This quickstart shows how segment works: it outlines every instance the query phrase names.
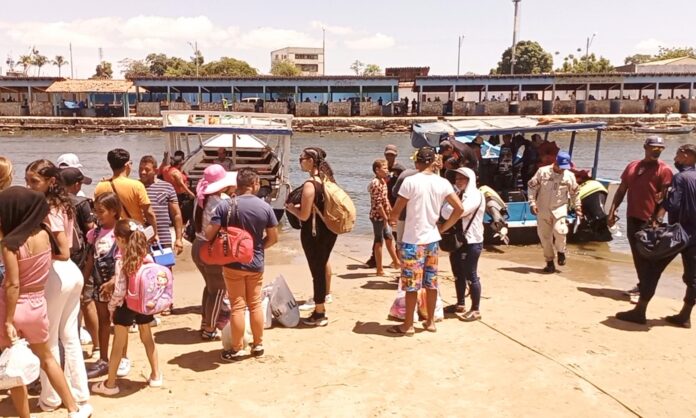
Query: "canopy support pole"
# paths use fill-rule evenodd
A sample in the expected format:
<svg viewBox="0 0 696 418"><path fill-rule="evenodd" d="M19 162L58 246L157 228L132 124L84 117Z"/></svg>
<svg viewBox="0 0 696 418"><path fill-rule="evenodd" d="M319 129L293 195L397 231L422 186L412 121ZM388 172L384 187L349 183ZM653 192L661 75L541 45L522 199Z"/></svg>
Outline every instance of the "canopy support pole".
<svg viewBox="0 0 696 418"><path fill-rule="evenodd" d="M597 178L597 174L600 148L602 135L602 131L598 128L597 133L596 140L594 157L592 171L592 178L596 179Z"/></svg>
<svg viewBox="0 0 696 418"><path fill-rule="evenodd" d="M660 87L660 84L658 83L655 84L654 99L658 99L658 95Z"/></svg>
<svg viewBox="0 0 696 418"><path fill-rule="evenodd" d="M568 153L571 157L572 158L577 131L572 131L571 136Z"/></svg>

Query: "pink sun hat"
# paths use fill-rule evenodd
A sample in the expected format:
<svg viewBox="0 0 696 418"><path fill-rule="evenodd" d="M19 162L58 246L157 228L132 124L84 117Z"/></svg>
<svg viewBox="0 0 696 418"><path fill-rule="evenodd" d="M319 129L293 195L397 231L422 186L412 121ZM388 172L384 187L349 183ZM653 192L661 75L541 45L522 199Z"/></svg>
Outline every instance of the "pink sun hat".
<svg viewBox="0 0 696 418"><path fill-rule="evenodd" d="M236 186L236 182L237 172L227 172L224 167L218 164L212 164L205 169L203 177L198 183L196 190L199 203L203 201L205 196L214 193L218 192L230 186Z"/></svg>

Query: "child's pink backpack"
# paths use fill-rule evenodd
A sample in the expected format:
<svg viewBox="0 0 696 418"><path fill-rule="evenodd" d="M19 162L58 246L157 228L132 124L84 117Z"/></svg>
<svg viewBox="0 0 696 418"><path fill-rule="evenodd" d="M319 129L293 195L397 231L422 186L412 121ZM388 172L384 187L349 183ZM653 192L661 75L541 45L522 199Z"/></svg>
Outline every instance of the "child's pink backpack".
<svg viewBox="0 0 696 418"><path fill-rule="evenodd" d="M173 277L170 269L164 266L154 263L151 257L147 256L136 274L129 277L127 291L125 299L128 308L136 312L147 315L151 315L159 313L165 310L171 306L173 302Z"/></svg>

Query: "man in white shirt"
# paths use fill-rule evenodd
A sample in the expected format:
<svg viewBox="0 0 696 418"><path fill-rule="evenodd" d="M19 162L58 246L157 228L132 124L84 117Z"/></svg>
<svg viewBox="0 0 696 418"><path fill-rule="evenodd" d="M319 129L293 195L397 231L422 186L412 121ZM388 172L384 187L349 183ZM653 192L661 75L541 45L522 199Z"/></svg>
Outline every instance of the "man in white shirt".
<svg viewBox="0 0 696 418"><path fill-rule="evenodd" d="M392 333L410 336L414 335L413 316L416 306L418 289L426 288L428 318L423 324L426 331L435 332L434 315L437 293L438 251L441 231L446 231L458 221L463 212L462 205L452 186L446 179L439 177L435 164L436 154L433 148L423 147L415 155L415 164L419 173L404 179L398 193L399 196L389 218L390 225L395 226L401 212L406 209L405 227L400 248L402 262L401 279L402 288L406 293L406 313L403 325L395 325L387 330ZM442 224L437 224L442 206L447 201L453 208L452 216Z"/></svg>

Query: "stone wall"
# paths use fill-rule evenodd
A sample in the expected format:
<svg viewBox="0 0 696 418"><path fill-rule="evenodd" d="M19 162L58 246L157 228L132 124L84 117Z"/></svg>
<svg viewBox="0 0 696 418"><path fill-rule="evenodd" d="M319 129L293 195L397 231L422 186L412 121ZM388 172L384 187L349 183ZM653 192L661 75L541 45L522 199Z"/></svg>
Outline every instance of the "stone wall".
<svg viewBox="0 0 696 418"><path fill-rule="evenodd" d="M443 102L420 102L420 116L443 116Z"/></svg>
<svg viewBox="0 0 696 418"><path fill-rule="evenodd" d="M481 116L503 116L509 114L509 102L483 102L476 106L476 115Z"/></svg>
<svg viewBox="0 0 696 418"><path fill-rule="evenodd" d="M31 102L29 106L29 112L31 116L53 116L53 107L52 103L48 102Z"/></svg>
<svg viewBox="0 0 696 418"><path fill-rule="evenodd" d="M264 113L287 114L288 112L288 106L287 102L264 102Z"/></svg>
<svg viewBox="0 0 696 418"><path fill-rule="evenodd" d="M465 116L470 115L474 113L475 106L475 102L454 101L453 104L453 116Z"/></svg>
<svg viewBox="0 0 696 418"><path fill-rule="evenodd" d="M187 110L191 110L191 106L189 103L183 102L177 102L171 101L173 102L169 102L168 109L174 111Z"/></svg>
<svg viewBox="0 0 696 418"><path fill-rule="evenodd" d="M520 101L519 103L520 115L542 115L542 101L535 100L533 101Z"/></svg>
<svg viewBox="0 0 696 418"><path fill-rule="evenodd" d="M253 103L241 102L233 102L232 107L233 111L238 112L248 112L250 113L255 111L255 104Z"/></svg>
<svg viewBox="0 0 696 418"><path fill-rule="evenodd" d="M315 117L319 116L319 103L307 102L300 102L296 104L296 116L301 117Z"/></svg>
<svg viewBox="0 0 696 418"><path fill-rule="evenodd" d="M620 114L640 114L645 113L645 103L641 100L621 100L621 105Z"/></svg>
<svg viewBox="0 0 696 418"><path fill-rule="evenodd" d="M655 113L667 113L671 106L671 112L675 113L679 113L679 99L655 99Z"/></svg>
<svg viewBox="0 0 696 418"><path fill-rule="evenodd" d="M610 114L610 100L591 100L586 102L586 114Z"/></svg>
<svg viewBox="0 0 696 418"><path fill-rule="evenodd" d="M203 102L201 103L200 104L199 109L205 111L223 111L223 106L222 102Z"/></svg>
<svg viewBox="0 0 696 418"><path fill-rule="evenodd" d="M381 107L378 103L374 102L360 102L360 116L382 116L382 111Z"/></svg>
<svg viewBox="0 0 696 418"><path fill-rule="evenodd" d="M351 117L351 102L328 102L328 116L333 117Z"/></svg>
<svg viewBox="0 0 696 418"><path fill-rule="evenodd" d="M7 103L0 102L0 116L22 116L22 107L21 103L17 102Z"/></svg>
<svg viewBox="0 0 696 418"><path fill-rule="evenodd" d="M690 99L689 102L690 102L689 107L689 112L692 113L696 113L696 100L692 99Z"/></svg>
<svg viewBox="0 0 696 418"><path fill-rule="evenodd" d="M553 114L575 114L576 108L575 101L569 100L555 100L553 106Z"/></svg>
<svg viewBox="0 0 696 418"><path fill-rule="evenodd" d="M136 112L137 116L152 117L156 117L161 115L161 108L160 103L156 102L138 102L136 106Z"/></svg>

